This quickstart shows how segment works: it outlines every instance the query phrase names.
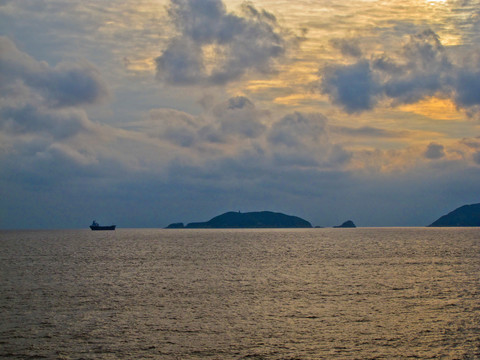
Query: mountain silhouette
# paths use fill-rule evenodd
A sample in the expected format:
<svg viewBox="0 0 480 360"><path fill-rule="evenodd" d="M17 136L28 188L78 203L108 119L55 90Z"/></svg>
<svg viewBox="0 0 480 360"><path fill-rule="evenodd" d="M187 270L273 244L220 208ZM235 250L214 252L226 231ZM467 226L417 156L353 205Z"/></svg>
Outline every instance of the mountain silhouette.
<svg viewBox="0 0 480 360"><path fill-rule="evenodd" d="M460 207L445 215L441 217L428 226L433 227L473 227L480 226L480 203L475 204L465 205Z"/></svg>
<svg viewBox="0 0 480 360"><path fill-rule="evenodd" d="M356 225L352 222L354 221L348 220L346 221L340 225L336 226L333 227L335 228L356 228Z"/></svg>
<svg viewBox="0 0 480 360"><path fill-rule="evenodd" d="M187 224L185 228L193 229L218 228L310 228L312 227L311 223L298 217L269 211L263 211L259 212L249 212L245 213L237 212L228 212L215 217L208 221L204 222L195 222ZM167 228L179 228L179 222L168 226Z"/></svg>

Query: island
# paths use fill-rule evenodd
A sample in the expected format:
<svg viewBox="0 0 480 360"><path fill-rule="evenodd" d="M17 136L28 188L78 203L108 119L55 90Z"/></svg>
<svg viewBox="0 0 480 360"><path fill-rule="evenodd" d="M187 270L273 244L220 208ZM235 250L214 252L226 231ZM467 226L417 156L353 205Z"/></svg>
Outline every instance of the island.
<svg viewBox="0 0 480 360"><path fill-rule="evenodd" d="M173 223L167 226L166 228L169 229L179 229L184 228L184 224L181 222L179 223Z"/></svg>
<svg viewBox="0 0 480 360"><path fill-rule="evenodd" d="M356 228L356 226L352 220L348 220L346 221L340 225L336 226L333 227L335 228Z"/></svg>
<svg viewBox="0 0 480 360"><path fill-rule="evenodd" d="M240 212L227 212L215 217L208 221L204 222L197 222L189 223L185 226L181 223L174 223L167 226L167 229L177 229L181 228L192 229L215 229L238 228L312 228L311 223L299 217L276 212L266 211L260 211L258 212L248 212L244 213Z"/></svg>
<svg viewBox="0 0 480 360"><path fill-rule="evenodd" d="M475 227L480 226L480 203L475 204L467 205L462 206L443 216L438 219L428 226L431 227Z"/></svg>

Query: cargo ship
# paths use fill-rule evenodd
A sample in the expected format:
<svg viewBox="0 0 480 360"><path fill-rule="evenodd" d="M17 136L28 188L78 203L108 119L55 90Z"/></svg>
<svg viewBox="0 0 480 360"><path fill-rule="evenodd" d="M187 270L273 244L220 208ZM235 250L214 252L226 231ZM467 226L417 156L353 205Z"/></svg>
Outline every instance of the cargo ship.
<svg viewBox="0 0 480 360"><path fill-rule="evenodd" d="M90 229L94 231L101 230L115 230L116 226L117 225L102 226L100 225L94 220L90 226Z"/></svg>

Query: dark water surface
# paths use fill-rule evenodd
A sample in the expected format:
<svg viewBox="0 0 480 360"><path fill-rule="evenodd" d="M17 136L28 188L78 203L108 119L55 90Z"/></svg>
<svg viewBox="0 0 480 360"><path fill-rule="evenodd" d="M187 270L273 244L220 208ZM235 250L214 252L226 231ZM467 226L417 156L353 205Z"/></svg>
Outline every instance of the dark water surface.
<svg viewBox="0 0 480 360"><path fill-rule="evenodd" d="M119 229L113 232L69 231L0 231L0 357L15 359L371 359L480 359L480 229L384 228L353 229L263 230L197 230Z"/></svg>

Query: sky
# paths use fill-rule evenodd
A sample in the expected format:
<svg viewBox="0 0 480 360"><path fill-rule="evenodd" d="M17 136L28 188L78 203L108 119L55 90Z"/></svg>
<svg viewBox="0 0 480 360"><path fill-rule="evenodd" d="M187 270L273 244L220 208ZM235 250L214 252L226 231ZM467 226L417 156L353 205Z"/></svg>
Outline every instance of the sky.
<svg viewBox="0 0 480 360"><path fill-rule="evenodd" d="M86 228L92 220L121 227L164 227L173 222L205 221L226 211L276 211L299 216L318 226L334 226L350 218L359 226L423 226L461 205L480 202L480 0L413 0L399 1L349 0L262 0L246 2L235 0L0 0L0 229Z"/></svg>

